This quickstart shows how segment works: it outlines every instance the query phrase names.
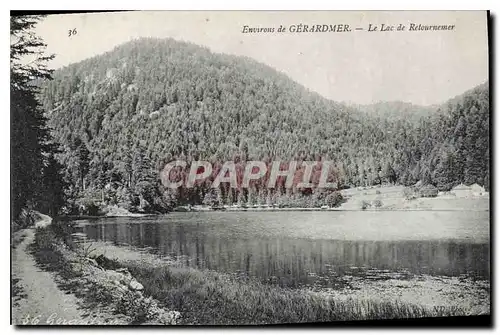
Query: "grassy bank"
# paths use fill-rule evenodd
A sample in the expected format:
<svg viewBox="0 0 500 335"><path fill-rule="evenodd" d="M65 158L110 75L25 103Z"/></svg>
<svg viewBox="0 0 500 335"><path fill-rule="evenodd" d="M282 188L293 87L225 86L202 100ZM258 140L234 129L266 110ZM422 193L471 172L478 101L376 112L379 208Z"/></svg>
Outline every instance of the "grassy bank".
<svg viewBox="0 0 500 335"><path fill-rule="evenodd" d="M156 324L167 325L176 324L180 313L173 311L166 311L158 307L158 302L142 292L143 286L124 268L119 269L119 264L102 256L94 258L89 256L90 249L73 244L67 242L67 231L60 226L56 225L36 229L35 239L31 247L31 252L40 267L44 270L56 273L56 280L59 287L79 298L81 303L80 307L94 314L98 314L100 318L95 324L125 324Z"/></svg>
<svg viewBox="0 0 500 335"><path fill-rule="evenodd" d="M183 316L182 324L210 324L233 325L295 323L308 322L323 322L347 320L391 319L464 315L464 311L457 307L441 308L429 308L397 301L387 302L364 300L347 300L337 301L332 298L316 295L306 291L293 290L267 285L251 280L240 281L212 271L201 271L196 269L167 266L157 266L145 265L138 262L127 262L123 265L145 286L145 293L157 299L165 308L179 310Z"/></svg>

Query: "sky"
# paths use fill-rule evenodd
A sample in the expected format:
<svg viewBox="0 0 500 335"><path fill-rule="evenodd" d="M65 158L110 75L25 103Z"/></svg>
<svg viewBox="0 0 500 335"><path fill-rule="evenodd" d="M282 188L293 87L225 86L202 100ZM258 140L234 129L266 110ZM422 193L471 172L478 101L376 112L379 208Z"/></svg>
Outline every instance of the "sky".
<svg viewBox="0 0 500 335"><path fill-rule="evenodd" d="M198 44L209 48L214 52L247 56L283 72L309 89L333 100L361 104L367 104L383 101L403 101L421 105L438 104L488 80L488 54L487 19L485 11L394 11L390 12L316 11L144 11L131 12L50 15L36 27L36 32L48 43L47 52L57 54L50 66L57 68L109 51L118 45L139 37L169 37ZM277 28L281 25L289 27L300 23L310 25L330 25L349 24L351 32L291 33L242 33L243 27ZM410 23L426 25L454 25L454 30L434 31L407 31ZM368 31L369 24L376 26L406 25L406 31ZM76 35L68 36L70 30L76 29Z"/></svg>

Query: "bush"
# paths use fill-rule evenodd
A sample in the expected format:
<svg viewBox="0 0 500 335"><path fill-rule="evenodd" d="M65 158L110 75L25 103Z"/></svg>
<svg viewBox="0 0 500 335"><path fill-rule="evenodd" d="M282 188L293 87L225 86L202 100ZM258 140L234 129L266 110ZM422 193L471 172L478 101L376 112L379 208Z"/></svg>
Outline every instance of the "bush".
<svg viewBox="0 0 500 335"><path fill-rule="evenodd" d="M426 185L422 187L419 192L421 197L435 197L437 196L439 191L438 190L435 186L431 185Z"/></svg>
<svg viewBox="0 0 500 335"><path fill-rule="evenodd" d="M72 234L76 232L76 224L74 221L58 220L54 220L50 226L50 230L54 233L56 237L62 240L69 248L74 248L76 244Z"/></svg>
<svg viewBox="0 0 500 335"><path fill-rule="evenodd" d="M96 204L93 202L89 202L84 208L84 214L86 214L92 216L98 216L100 213L100 207Z"/></svg>
<svg viewBox="0 0 500 335"><path fill-rule="evenodd" d="M97 216L100 214L101 210L99 206L91 196L92 195L85 195L85 196L75 201L75 204L78 214L82 215Z"/></svg>
<svg viewBox="0 0 500 335"><path fill-rule="evenodd" d="M35 224L37 214L33 211L32 210L22 209L22 210L17 220L14 221L12 227L13 231L15 231L26 228Z"/></svg>
<svg viewBox="0 0 500 335"><path fill-rule="evenodd" d="M376 190L376 194L378 195L381 194L380 190Z"/></svg>
<svg viewBox="0 0 500 335"><path fill-rule="evenodd" d="M362 210L364 210L370 207L371 207L371 205L368 201L364 200L362 200L360 206Z"/></svg>
<svg viewBox="0 0 500 335"><path fill-rule="evenodd" d="M411 200L416 199L416 196L415 191L413 187L405 187L403 190L403 195L406 200Z"/></svg>
<svg viewBox="0 0 500 335"><path fill-rule="evenodd" d="M379 199L377 199L373 201L373 206L377 208L383 207L382 206L383 204L381 200Z"/></svg>
<svg viewBox="0 0 500 335"><path fill-rule="evenodd" d="M332 207L337 207L341 205L343 201L343 199L342 195L338 192L334 192L329 194L328 194L325 200L327 206Z"/></svg>
<svg viewBox="0 0 500 335"><path fill-rule="evenodd" d="M132 195L129 189L125 187L121 187L116 190L116 197L117 205L118 207L126 209L128 211L132 211L136 208L132 205L133 199Z"/></svg>

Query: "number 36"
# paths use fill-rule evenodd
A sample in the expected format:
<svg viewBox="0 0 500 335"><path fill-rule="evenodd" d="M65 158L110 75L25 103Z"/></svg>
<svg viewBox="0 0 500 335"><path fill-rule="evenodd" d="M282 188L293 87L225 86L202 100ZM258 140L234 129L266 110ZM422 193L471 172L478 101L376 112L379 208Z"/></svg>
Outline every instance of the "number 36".
<svg viewBox="0 0 500 335"><path fill-rule="evenodd" d="M72 28L74 29L68 31L68 37L69 37L73 36L77 34L77 32L76 28Z"/></svg>

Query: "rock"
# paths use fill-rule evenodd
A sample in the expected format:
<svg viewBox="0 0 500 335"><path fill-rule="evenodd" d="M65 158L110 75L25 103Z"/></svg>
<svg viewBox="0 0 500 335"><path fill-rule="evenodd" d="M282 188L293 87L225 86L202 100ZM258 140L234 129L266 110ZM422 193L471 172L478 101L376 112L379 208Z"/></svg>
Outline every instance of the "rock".
<svg viewBox="0 0 500 335"><path fill-rule="evenodd" d="M124 275L127 277L131 278L132 276L127 268L119 268L121 269L116 269L115 271Z"/></svg>
<svg viewBox="0 0 500 335"><path fill-rule="evenodd" d="M37 217L35 224L35 228L44 228L52 224L52 219L50 216L46 215L40 213L35 211L36 212L34 212Z"/></svg>
<svg viewBox="0 0 500 335"><path fill-rule="evenodd" d="M91 258L86 258L85 260L92 265L96 267L100 268L100 267L96 260Z"/></svg>
<svg viewBox="0 0 500 335"><path fill-rule="evenodd" d="M131 290L139 291L144 289L143 285L134 279L132 279L128 285Z"/></svg>
<svg viewBox="0 0 500 335"><path fill-rule="evenodd" d="M117 261L109 259L102 254L95 258L95 261L102 267L108 269L114 269L118 267L119 265L119 263Z"/></svg>
<svg viewBox="0 0 500 335"><path fill-rule="evenodd" d="M117 286L119 290L123 293L129 291L129 288L125 285L120 284Z"/></svg>
<svg viewBox="0 0 500 335"><path fill-rule="evenodd" d="M159 321L159 322L165 325L176 325L178 321L181 317L181 314L177 311L170 311L166 312L163 312L161 316L160 314Z"/></svg>
<svg viewBox="0 0 500 335"><path fill-rule="evenodd" d="M131 216L132 214L132 213L125 209L117 206L116 205L114 206L107 206L107 208L105 210L106 214L104 215L114 217L127 216Z"/></svg>

